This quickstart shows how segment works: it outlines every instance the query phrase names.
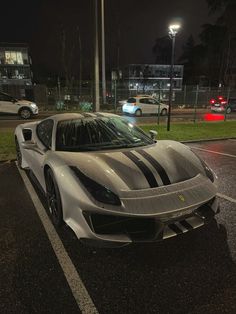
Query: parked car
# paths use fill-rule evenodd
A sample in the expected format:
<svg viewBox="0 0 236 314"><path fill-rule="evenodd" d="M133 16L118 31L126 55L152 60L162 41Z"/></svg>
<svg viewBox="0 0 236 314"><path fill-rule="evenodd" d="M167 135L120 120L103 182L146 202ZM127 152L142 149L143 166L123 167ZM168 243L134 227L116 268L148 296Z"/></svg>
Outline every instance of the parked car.
<svg viewBox="0 0 236 314"><path fill-rule="evenodd" d="M150 131L150 135L123 118L113 114L105 113L68 113L51 116L39 122L33 122L18 125L15 131L15 138L18 166L22 168L30 169L45 193L47 199L49 213L55 226L59 227L65 223L73 230L78 239L89 245L121 246L136 242L148 242L159 241L185 233L204 225L213 219L218 210L216 177L210 168L188 147L178 142L166 140L155 140L155 131Z"/></svg>
<svg viewBox="0 0 236 314"><path fill-rule="evenodd" d="M19 100L5 93L1 92L0 93L0 113L5 114L14 114L18 115L23 119L28 119L38 114L38 107L34 102L26 100Z"/></svg>
<svg viewBox="0 0 236 314"><path fill-rule="evenodd" d="M161 103L154 98L149 96L141 95L140 96L132 97L127 100L123 105L122 108L122 112L125 114L131 114L137 116L141 116L144 114L157 114L159 109L160 114L164 116L165 115L167 115L169 107L168 105Z"/></svg>
<svg viewBox="0 0 236 314"><path fill-rule="evenodd" d="M226 111L227 113L236 112L236 98L229 98L227 105L227 107Z"/></svg>
<svg viewBox="0 0 236 314"><path fill-rule="evenodd" d="M236 98L232 98L232 97L228 99L228 102L224 97L220 96L216 99L211 99L210 104L211 102L211 110L212 112L221 113L226 111L227 114L232 113L230 112L236 111Z"/></svg>

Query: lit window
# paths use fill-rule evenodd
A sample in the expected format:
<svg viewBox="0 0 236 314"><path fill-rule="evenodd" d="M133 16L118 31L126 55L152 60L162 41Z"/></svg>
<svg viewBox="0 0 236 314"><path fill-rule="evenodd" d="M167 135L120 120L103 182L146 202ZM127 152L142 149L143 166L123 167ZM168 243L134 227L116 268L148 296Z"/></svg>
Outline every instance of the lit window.
<svg viewBox="0 0 236 314"><path fill-rule="evenodd" d="M5 54L5 63L8 64L23 64L22 52L10 51L6 51Z"/></svg>

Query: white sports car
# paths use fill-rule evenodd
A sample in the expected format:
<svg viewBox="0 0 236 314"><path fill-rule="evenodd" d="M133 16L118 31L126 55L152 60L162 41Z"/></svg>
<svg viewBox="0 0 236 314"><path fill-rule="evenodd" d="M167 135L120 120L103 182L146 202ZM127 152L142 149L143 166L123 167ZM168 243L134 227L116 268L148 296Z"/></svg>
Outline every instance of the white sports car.
<svg viewBox="0 0 236 314"><path fill-rule="evenodd" d="M43 120L19 125L15 131L15 137L18 165L22 168L31 170L47 196L48 206L52 221L57 228L64 222L72 229L78 238L88 244L107 246L120 246L134 242L147 242L156 241L172 237L189 231L205 224L218 212L216 177L206 164L186 146L178 142L166 140L154 140L152 131L150 136L137 127L120 117L113 114L99 113L77 114L58 114Z"/></svg>

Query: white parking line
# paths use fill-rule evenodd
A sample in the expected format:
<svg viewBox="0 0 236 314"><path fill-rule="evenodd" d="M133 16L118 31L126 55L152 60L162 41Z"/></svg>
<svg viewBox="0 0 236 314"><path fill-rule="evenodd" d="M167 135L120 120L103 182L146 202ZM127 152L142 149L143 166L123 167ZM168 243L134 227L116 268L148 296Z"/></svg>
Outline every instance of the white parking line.
<svg viewBox="0 0 236 314"><path fill-rule="evenodd" d="M224 199L233 203L236 203L236 199L234 199L226 195L219 193L217 193L217 196Z"/></svg>
<svg viewBox="0 0 236 314"><path fill-rule="evenodd" d="M210 150L204 149L197 147L195 147L191 146L191 149L194 149L203 151L211 153L225 156L230 157L236 158L236 155L234 155L223 153L218 152Z"/></svg>
<svg viewBox="0 0 236 314"><path fill-rule="evenodd" d="M73 295L80 309L83 314L99 314L81 279L76 269L66 251L63 244L58 235L47 214L34 189L27 176L24 171L18 168L20 174L23 180L27 190L31 198L40 219L44 227L53 249L64 273L66 279L69 285Z"/></svg>

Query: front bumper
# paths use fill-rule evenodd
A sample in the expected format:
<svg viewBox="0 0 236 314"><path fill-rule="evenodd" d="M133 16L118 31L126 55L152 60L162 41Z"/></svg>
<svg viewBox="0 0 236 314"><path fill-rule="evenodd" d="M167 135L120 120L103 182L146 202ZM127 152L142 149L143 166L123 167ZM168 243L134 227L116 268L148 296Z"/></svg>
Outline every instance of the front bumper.
<svg viewBox="0 0 236 314"><path fill-rule="evenodd" d="M37 108L30 108L32 112L33 115L38 115L39 111L39 109Z"/></svg>
<svg viewBox="0 0 236 314"><path fill-rule="evenodd" d="M173 184L150 189L134 190L120 190L119 195L121 202L121 206L115 206L102 204L93 200L86 194L80 195L80 202L79 207L77 195L69 188L66 193L62 193L63 207L67 209L64 213L64 219L67 224L75 233L79 240L87 241L92 241L100 245L99 242L114 246L120 246L134 242L149 242L163 240L197 228L207 223L210 219L214 217L218 210L218 203L216 197L217 190L215 185L208 178L201 174L185 181L178 182Z"/></svg>
<svg viewBox="0 0 236 314"><path fill-rule="evenodd" d="M211 221L219 211L218 201L215 197L213 199L194 210L192 213L183 214L175 219L172 216L163 218L153 217L131 217L111 215L97 214L85 212L83 214L94 236L89 239L83 239L85 243L90 243L94 245L105 246L122 246L130 243L145 242L154 242L159 241L179 235L200 227Z"/></svg>

